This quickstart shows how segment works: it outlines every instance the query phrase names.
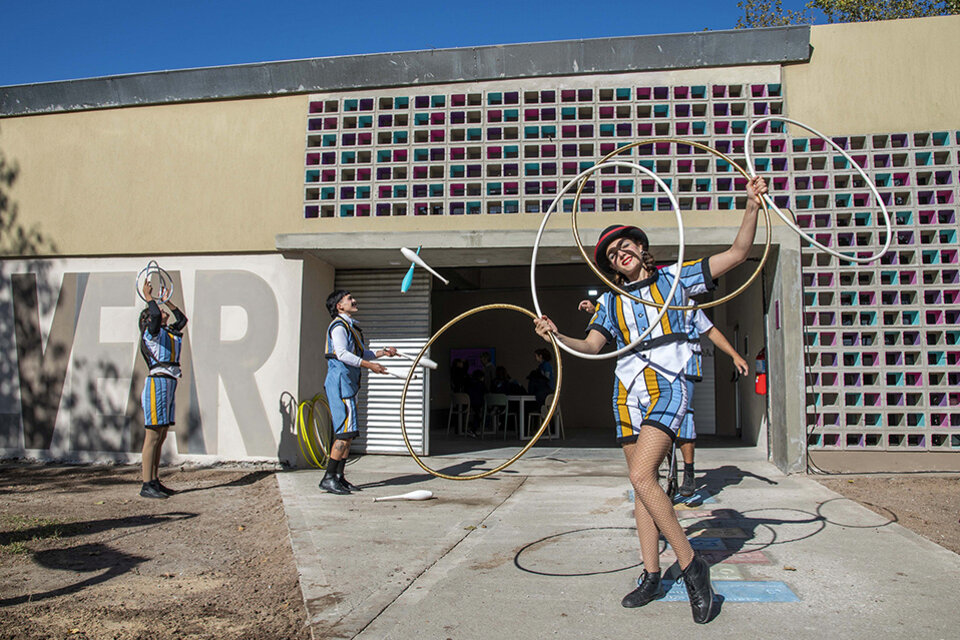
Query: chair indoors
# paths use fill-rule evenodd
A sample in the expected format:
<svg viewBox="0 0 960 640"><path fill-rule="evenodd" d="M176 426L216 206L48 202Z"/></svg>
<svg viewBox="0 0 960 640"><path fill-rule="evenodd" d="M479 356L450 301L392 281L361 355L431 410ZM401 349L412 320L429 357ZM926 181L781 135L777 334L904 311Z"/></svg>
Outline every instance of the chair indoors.
<svg viewBox="0 0 960 640"><path fill-rule="evenodd" d="M538 411L532 412L528 415L526 427L521 435L521 439L530 439L535 434L544 415L553 401L554 394L549 394L545 399L545 401ZM561 439L565 438L562 416L562 412L558 403L558 405L555 412L543 436L547 439Z"/></svg>
<svg viewBox="0 0 960 640"><path fill-rule="evenodd" d="M499 430L501 422L503 423L504 433L504 440L509 427L509 418L514 418L514 425L519 433L519 428L517 425L516 416L508 412L508 402L506 394L487 394L484 399L485 404L480 432L480 437L489 434L496 435Z"/></svg>
<svg viewBox="0 0 960 640"><path fill-rule="evenodd" d="M466 393L453 393L451 396L451 403L448 416L447 434L448 436L455 419L457 424L456 433L463 436L469 423L471 403L469 395Z"/></svg>

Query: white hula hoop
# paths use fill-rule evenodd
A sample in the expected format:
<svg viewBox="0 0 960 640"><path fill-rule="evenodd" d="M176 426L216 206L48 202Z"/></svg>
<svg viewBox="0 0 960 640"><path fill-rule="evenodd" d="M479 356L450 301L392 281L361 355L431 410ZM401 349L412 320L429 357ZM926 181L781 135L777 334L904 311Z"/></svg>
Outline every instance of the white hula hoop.
<svg viewBox="0 0 960 640"><path fill-rule="evenodd" d="M151 260L144 269L140 271L136 279L136 291L138 296L142 301L147 302L142 293L143 284L148 279L154 274L157 274L160 280L161 289L157 298L161 303L165 303L169 300L173 293L174 288L172 279L166 271L159 266L156 260ZM140 278L145 278L142 284Z"/></svg>
<svg viewBox="0 0 960 640"><path fill-rule="evenodd" d="M844 254L824 245L798 227L792 218L784 213L774 202L768 194L763 195L768 205L795 233L805 240L823 251L840 259L861 264L865 264L875 261L888 251L892 240L892 226L889 214L876 187L861 167L841 148L833 140L810 127L793 119L777 116L767 116L754 121L747 130L744 140L744 147L746 167L751 177L755 177L757 174L751 154L751 136L758 125L768 121L779 121L791 123L813 134L826 142L847 159L850 163L862 177L872 192L884 216L887 232L886 241L882 249L877 253L863 258Z"/></svg>
<svg viewBox="0 0 960 640"><path fill-rule="evenodd" d="M656 317L642 333L631 343L618 350L601 354L590 354L572 349L557 338L556 343L567 353L588 360L602 360L617 357L636 348L652 331L666 313L680 281L680 270L683 264L685 239L681 211L677 200L666 184L652 171L636 163L617 160L597 164L581 172L560 190L545 213L534 242L531 262L530 277L531 292L537 317L543 316L539 303L536 288L536 272L537 256L543 232L549 219L563 195L582 180L596 171L605 167L618 166L633 168L653 178L669 198L677 218L679 242L678 258L676 263L677 271L672 285Z"/></svg>

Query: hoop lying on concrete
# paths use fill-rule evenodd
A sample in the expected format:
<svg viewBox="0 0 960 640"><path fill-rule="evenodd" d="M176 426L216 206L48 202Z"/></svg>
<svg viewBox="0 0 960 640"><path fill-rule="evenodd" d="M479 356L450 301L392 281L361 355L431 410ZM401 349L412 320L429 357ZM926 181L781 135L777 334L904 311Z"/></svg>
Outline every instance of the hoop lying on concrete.
<svg viewBox="0 0 960 640"><path fill-rule="evenodd" d="M751 177L756 175L754 164L751 154L751 137L755 129L759 124L769 121L787 122L808 131L826 142L847 159L850 163L862 177L872 192L883 214L887 230L887 236L883 248L880 252L863 258L844 254L824 245L802 230L791 217L786 215L774 202L768 195L764 195L764 200L790 228L802 238L823 251L840 259L861 264L866 264L878 259L888 251L892 238L892 228L890 216L876 187L861 167L838 145L831 139L812 128L795 120L779 116L768 116L757 120L751 124L746 132L744 142L744 148L746 163Z"/></svg>

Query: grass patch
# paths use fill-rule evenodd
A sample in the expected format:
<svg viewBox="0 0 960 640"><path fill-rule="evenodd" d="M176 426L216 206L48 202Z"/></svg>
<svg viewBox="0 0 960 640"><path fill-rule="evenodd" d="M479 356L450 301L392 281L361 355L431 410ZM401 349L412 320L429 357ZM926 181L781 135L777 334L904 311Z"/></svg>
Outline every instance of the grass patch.
<svg viewBox="0 0 960 640"><path fill-rule="evenodd" d="M0 555L22 555L30 552L30 550L26 543L22 541L16 541L6 545L0 545Z"/></svg>
<svg viewBox="0 0 960 640"><path fill-rule="evenodd" d="M15 555L27 553L31 551L27 543L48 540L59 540L67 523L58 520L4 513L0 515L0 555Z"/></svg>

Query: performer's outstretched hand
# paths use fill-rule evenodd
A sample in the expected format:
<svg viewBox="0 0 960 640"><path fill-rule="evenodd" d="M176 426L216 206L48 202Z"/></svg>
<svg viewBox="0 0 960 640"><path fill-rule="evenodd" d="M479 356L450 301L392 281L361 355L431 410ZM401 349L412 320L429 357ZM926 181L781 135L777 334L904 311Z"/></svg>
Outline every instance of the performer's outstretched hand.
<svg viewBox="0 0 960 640"><path fill-rule="evenodd" d="M749 372L749 368L746 361L743 357L738 354L734 354L733 358L735 369L742 375L746 376Z"/></svg>
<svg viewBox="0 0 960 640"><path fill-rule="evenodd" d="M765 180L759 176L755 176L746 184L746 191L749 198L758 205L762 205L762 196L767 194L768 190Z"/></svg>
<svg viewBox="0 0 960 640"><path fill-rule="evenodd" d="M534 320L536 333L541 336L545 341L550 342L550 333L557 334L558 332L556 325L545 315L540 318Z"/></svg>

